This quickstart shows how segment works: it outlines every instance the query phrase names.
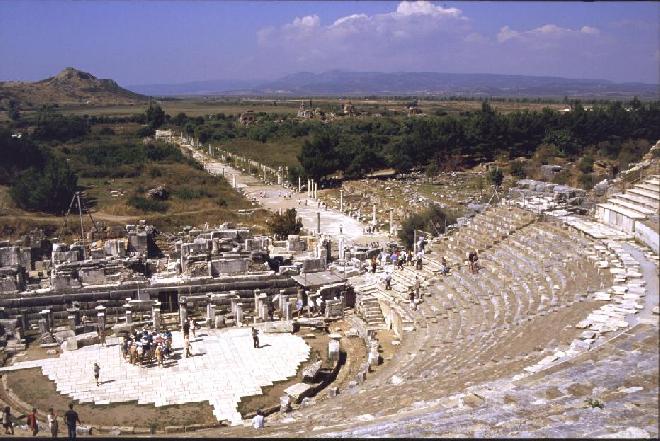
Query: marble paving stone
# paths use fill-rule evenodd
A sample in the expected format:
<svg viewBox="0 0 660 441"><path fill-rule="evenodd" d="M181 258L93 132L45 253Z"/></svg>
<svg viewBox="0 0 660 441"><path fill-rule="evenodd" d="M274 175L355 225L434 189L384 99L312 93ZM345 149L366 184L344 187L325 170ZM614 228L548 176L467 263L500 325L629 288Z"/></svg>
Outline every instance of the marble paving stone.
<svg viewBox="0 0 660 441"><path fill-rule="evenodd" d="M27 368L40 367L43 373L55 382L58 391L82 402L101 404L136 401L140 404L153 404L157 406L207 401L213 406L215 417L219 420L228 420L238 425L243 420L236 407L241 398L262 393L262 388L295 375L300 364L309 358L310 348L301 337L289 334L266 334L260 336L261 348L254 348L249 327L204 330L208 336L201 336L191 342L193 357L178 359L175 366L164 368L135 366L122 360L119 345L93 345L62 353L60 357L16 363L10 367L0 368L0 372ZM173 332L173 345L175 352L182 356L183 338L180 332ZM94 362L98 362L101 368L100 375L101 386L97 388L93 375L92 367Z"/></svg>

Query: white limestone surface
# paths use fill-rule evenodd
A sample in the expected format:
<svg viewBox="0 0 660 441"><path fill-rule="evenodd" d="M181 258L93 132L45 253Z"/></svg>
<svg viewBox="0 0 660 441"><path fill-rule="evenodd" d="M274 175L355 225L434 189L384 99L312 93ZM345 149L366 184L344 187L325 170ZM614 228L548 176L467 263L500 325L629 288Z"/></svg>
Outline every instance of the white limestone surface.
<svg viewBox="0 0 660 441"><path fill-rule="evenodd" d="M289 334L260 334L260 348L254 348L250 327L216 330L199 330L197 338L191 341L193 357L183 358L183 338L180 332L173 332L173 344L176 360L166 361L165 367L142 367L130 364L122 359L119 345L102 346L98 345L87 346L77 350L64 352L59 357L16 363L0 371L40 367L45 375L55 382L57 391L85 403L103 404L136 401L140 404L153 404L157 407L168 405L208 401L214 409L214 415L219 420L229 420L233 425L241 423L242 418L236 407L242 397L262 394L261 388L297 375L298 366L309 358L310 348L301 337ZM93 375L94 362L99 362L101 386L97 387Z"/></svg>

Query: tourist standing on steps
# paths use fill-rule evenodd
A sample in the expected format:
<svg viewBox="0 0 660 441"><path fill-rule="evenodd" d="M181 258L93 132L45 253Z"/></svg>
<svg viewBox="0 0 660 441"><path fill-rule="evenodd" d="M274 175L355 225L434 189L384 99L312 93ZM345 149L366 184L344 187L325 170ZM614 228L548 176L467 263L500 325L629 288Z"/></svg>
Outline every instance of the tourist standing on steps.
<svg viewBox="0 0 660 441"><path fill-rule="evenodd" d="M65 422L67 426L69 440L76 440L76 425L82 423L79 419L78 414L73 409L73 403L69 403L69 409L64 415Z"/></svg>
<svg viewBox="0 0 660 441"><path fill-rule="evenodd" d="M33 408L31 414L30 412L27 416L27 420L26 420L28 428L32 431L32 436L37 436L39 430L37 416L37 409Z"/></svg>
<svg viewBox="0 0 660 441"><path fill-rule="evenodd" d="M184 339L189 337L190 328L190 324L189 321L185 321L182 326L183 334L184 335Z"/></svg>
<svg viewBox="0 0 660 441"><path fill-rule="evenodd" d="M391 280L392 278L391 273L388 272L385 277L385 289L387 290L391 290Z"/></svg>
<svg viewBox="0 0 660 441"><path fill-rule="evenodd" d="M99 364L95 362L93 367L94 377L98 388L99 384L100 368Z"/></svg>
<svg viewBox="0 0 660 441"><path fill-rule="evenodd" d="M415 290L415 295L418 300L420 297L420 282L418 277L416 275L415 278L415 286L414 284Z"/></svg>
<svg viewBox="0 0 660 441"><path fill-rule="evenodd" d="M9 434L14 435L13 422L13 418L11 414L10 407L6 406L3 411L2 421L3 427L5 430L5 434Z"/></svg>
<svg viewBox="0 0 660 441"><path fill-rule="evenodd" d="M445 256L443 256L441 260L440 272L444 275L448 274L449 270L448 264Z"/></svg>
<svg viewBox="0 0 660 441"><path fill-rule="evenodd" d="M265 427L264 426L265 419L262 411L259 408L256 413L252 420L253 428L257 429L261 429Z"/></svg>
<svg viewBox="0 0 660 441"><path fill-rule="evenodd" d="M253 346L254 348L258 348L260 347L259 343L258 330L255 328L253 327L251 328L252 330Z"/></svg>
<svg viewBox="0 0 660 441"><path fill-rule="evenodd" d="M418 270L422 270L422 261L423 255L421 251L417 253L416 268Z"/></svg>
<svg viewBox="0 0 660 441"><path fill-rule="evenodd" d="M59 425L57 419L57 417L54 412L53 408L49 408L49 412L47 415L47 421L48 425L52 438L57 438Z"/></svg>
<svg viewBox="0 0 660 441"><path fill-rule="evenodd" d="M377 259L375 255L373 257L372 255L371 261L372 273L376 273L377 261Z"/></svg>

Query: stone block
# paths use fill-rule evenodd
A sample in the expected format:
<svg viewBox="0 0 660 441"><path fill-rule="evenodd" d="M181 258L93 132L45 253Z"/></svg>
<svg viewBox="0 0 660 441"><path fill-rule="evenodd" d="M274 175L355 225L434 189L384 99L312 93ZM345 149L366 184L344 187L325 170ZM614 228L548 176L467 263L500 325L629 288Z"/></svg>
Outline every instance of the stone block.
<svg viewBox="0 0 660 441"><path fill-rule="evenodd" d="M319 360L303 369L302 376L303 374L303 381L308 382L314 382L318 376L320 372L322 364L322 361Z"/></svg>
<svg viewBox="0 0 660 441"><path fill-rule="evenodd" d="M294 403L299 403L304 398L309 395L314 387L314 385L307 384L303 383L297 383L287 388L284 392L291 398Z"/></svg>

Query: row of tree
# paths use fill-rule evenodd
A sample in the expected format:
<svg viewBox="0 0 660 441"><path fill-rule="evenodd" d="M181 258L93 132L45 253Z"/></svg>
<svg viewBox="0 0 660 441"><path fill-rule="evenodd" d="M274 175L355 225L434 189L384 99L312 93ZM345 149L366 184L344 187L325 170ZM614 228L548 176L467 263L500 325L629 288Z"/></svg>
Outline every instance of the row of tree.
<svg viewBox="0 0 660 441"><path fill-rule="evenodd" d="M588 147L605 141L609 143L606 153L616 159L624 139L660 139L660 103L656 102L645 105L638 103L626 108L618 101L602 107L586 110L578 103L570 112L561 113L548 109L541 111L520 111L504 114L495 112L488 103L483 103L481 111L464 113L458 116L411 118L400 120L379 120L324 126L313 132L311 139L306 141L298 158L305 174L318 180L341 169L348 176L357 176L384 165L392 167L399 171L405 171L433 163L442 165L452 158L458 157L469 163L489 161L504 153L510 158L532 155L540 145L552 145L562 155L572 160L584 154Z"/></svg>

